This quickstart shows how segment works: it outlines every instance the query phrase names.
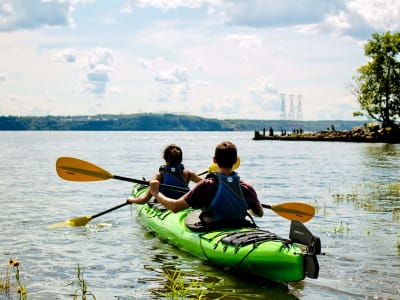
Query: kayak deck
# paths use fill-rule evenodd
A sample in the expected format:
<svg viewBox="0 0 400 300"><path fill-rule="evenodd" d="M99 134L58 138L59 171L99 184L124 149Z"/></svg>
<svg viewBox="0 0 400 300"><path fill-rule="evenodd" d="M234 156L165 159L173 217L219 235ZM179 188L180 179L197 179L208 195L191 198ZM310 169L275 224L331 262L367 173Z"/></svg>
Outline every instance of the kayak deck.
<svg viewBox="0 0 400 300"><path fill-rule="evenodd" d="M146 228L171 244L193 255L229 270L233 270L239 273L253 275L270 280L282 282L302 281L306 276L313 278L318 278L319 267L316 255L320 254L320 242L318 237L313 236L303 224L297 221L292 221L291 228L291 233L288 239L282 238L271 232L257 228L246 227L242 228L223 228L210 231L200 231L189 228L185 221L188 215L198 214L194 209L188 209L175 213L165 209L160 204L151 202L141 205L137 205L137 214L140 221ZM141 193L134 189L134 197Z"/></svg>

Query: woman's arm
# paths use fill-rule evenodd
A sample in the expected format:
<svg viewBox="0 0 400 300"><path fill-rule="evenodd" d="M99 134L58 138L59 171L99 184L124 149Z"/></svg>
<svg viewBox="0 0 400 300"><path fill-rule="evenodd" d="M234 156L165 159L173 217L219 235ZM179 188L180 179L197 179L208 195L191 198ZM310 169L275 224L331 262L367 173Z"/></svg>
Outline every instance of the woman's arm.
<svg viewBox="0 0 400 300"><path fill-rule="evenodd" d="M189 171L190 177L189 176L190 181L192 181L196 183L200 182L203 178L198 175L195 173L191 171Z"/></svg>
<svg viewBox="0 0 400 300"><path fill-rule="evenodd" d="M127 203L134 204L143 204L147 202L152 196L149 189L146 192L139 197L137 198L129 197L126 201Z"/></svg>

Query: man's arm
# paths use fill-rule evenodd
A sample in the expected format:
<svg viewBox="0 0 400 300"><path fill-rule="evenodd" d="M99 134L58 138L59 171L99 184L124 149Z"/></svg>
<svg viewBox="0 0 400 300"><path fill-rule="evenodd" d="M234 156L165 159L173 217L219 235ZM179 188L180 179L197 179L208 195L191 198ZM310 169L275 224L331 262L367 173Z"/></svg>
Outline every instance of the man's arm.
<svg viewBox="0 0 400 300"><path fill-rule="evenodd" d="M257 194L253 186L247 182L241 180L241 183L242 191L244 195L245 199L247 199L249 207L250 213L255 216L262 217L264 212L264 210L261 203L258 198Z"/></svg>
<svg viewBox="0 0 400 300"><path fill-rule="evenodd" d="M182 196L178 199L174 199L167 197L160 192L159 191L159 185L160 185L159 181L155 180L151 180L150 183L150 192L157 201L161 203L164 207L174 212L177 212L184 209L189 208L189 206L186 201L185 199L185 195Z"/></svg>

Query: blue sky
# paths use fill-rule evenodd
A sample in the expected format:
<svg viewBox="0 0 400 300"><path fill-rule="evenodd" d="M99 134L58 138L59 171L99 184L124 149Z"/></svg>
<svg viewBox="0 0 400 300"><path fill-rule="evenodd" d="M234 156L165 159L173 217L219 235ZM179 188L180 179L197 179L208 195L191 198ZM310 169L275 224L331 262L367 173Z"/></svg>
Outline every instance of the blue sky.
<svg viewBox="0 0 400 300"><path fill-rule="evenodd" d="M302 119L307 120L337 119L354 120L352 113L360 108L349 87L358 67L367 62L363 47L373 32L397 31L400 27L400 0L281 0L277 1L261 0L236 1L230 0L0 0L0 115L65 115L126 114L148 112L165 112L189 114L222 119L236 118L245 119L280 119L283 97L288 112L293 99L295 114L301 99Z"/></svg>

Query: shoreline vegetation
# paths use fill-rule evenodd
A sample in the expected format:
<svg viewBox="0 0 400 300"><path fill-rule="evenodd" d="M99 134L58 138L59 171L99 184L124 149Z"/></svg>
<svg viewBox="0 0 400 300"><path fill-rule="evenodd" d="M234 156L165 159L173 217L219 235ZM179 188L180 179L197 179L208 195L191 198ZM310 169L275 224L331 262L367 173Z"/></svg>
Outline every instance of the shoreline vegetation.
<svg viewBox="0 0 400 300"><path fill-rule="evenodd" d="M43 116L39 117L29 116L0 116L0 130L14 131L33 130L66 130L89 131L104 131L108 130L115 131L216 131L253 131L258 128L285 128L288 132L301 127L305 132L316 132L328 127L334 125L337 130L348 130L356 126L362 126L366 120L355 121L333 120L303 121L259 120L237 119L223 119L207 118L191 115L168 113L140 113L138 114L104 115L84 116Z"/></svg>
<svg viewBox="0 0 400 300"><path fill-rule="evenodd" d="M378 143L400 143L400 128L398 124L395 128L381 128L379 123L370 123L366 120L353 121L339 120L329 120L307 121L273 120L219 119L205 118L192 115L185 115L170 113L139 113L141 114L78 116L44 116L40 117L28 116L0 116L0 131L38 131L42 130L51 131L254 131L253 140L313 141L371 142ZM274 132L275 128L280 129L279 133ZM264 128L261 132L254 129ZM269 128L267 134L265 129Z"/></svg>
<svg viewBox="0 0 400 300"><path fill-rule="evenodd" d="M336 130L333 125L325 130L314 132L305 132L301 129L296 129L288 134L286 130L282 130L279 135L274 133L272 126L266 134L265 127L262 132L254 131L254 135L253 140L272 140L295 141L325 141L352 142L375 143L389 143L393 144L400 143L400 127L398 126L394 128L383 128L377 123L367 123L362 126L358 126L354 127L350 130Z"/></svg>

